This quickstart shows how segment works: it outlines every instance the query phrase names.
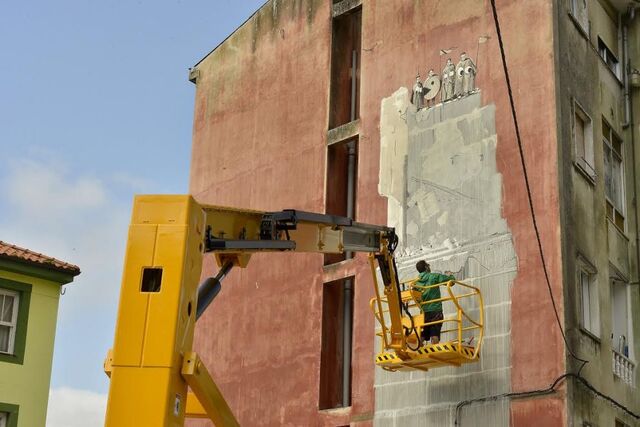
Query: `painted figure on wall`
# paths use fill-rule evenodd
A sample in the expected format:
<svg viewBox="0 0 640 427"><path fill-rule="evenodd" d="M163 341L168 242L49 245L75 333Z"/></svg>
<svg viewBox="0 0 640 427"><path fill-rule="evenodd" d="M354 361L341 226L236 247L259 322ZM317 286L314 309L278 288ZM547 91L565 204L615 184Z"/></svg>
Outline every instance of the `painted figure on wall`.
<svg viewBox="0 0 640 427"><path fill-rule="evenodd" d="M445 66L442 72L442 87L441 98L442 102L446 102L452 99L454 95L455 73L455 67L451 59L452 58L448 58Z"/></svg>
<svg viewBox="0 0 640 427"><path fill-rule="evenodd" d="M475 79L477 72L477 68L473 60L464 53L461 56L461 60L463 63L463 69L464 73L463 78L463 89L464 95L472 94L475 90Z"/></svg>
<svg viewBox="0 0 640 427"><path fill-rule="evenodd" d="M457 98L463 97L465 93L464 88L465 62L466 54L463 52L461 55L460 60L456 66L455 71L454 93L454 97Z"/></svg>
<svg viewBox="0 0 640 427"><path fill-rule="evenodd" d="M429 69L428 76L424 83L423 88L425 94L424 97L426 102L427 108L436 104L436 97L441 87L440 77L435 73L433 69Z"/></svg>
<svg viewBox="0 0 640 427"><path fill-rule="evenodd" d="M424 106L424 88L420 80L420 76L419 73L416 77L416 81L413 87L411 102L415 105L418 110L422 109Z"/></svg>

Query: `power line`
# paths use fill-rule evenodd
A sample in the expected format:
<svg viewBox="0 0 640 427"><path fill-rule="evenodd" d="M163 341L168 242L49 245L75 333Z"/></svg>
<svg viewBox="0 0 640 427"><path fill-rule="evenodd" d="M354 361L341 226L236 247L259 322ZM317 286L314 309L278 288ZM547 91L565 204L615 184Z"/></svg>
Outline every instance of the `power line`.
<svg viewBox="0 0 640 427"><path fill-rule="evenodd" d="M547 395L555 393L557 387L561 382L567 378L574 378L590 391L598 397L602 398L636 419L640 419L640 414L635 413L625 406L608 396L600 392L590 383L584 378L578 374L569 373L565 373L554 380L552 384L547 389L542 389L519 392L512 392L472 399L466 400L458 403L455 410L454 425L460 425L460 412L463 407L471 404L485 402L501 400L507 398L517 398L539 396Z"/></svg>
<svg viewBox="0 0 640 427"><path fill-rule="evenodd" d="M557 323L561 333L567 350L573 358L583 363L578 372L578 374L589 361L579 357L574 353L569 344L562 326L554 296L552 290L549 276L536 217L524 154L512 89L509 72L505 55L505 51L496 8L495 0L491 0L494 21L498 39L504 71L516 136L524 178L530 210L537 243L547 286Z"/></svg>
<svg viewBox="0 0 640 427"><path fill-rule="evenodd" d="M513 398L546 395L553 393L560 382L569 377L574 378L595 395L607 401L636 419L640 419L640 414L636 414L624 405L596 389L591 383L581 376L581 371L589 361L576 356L570 347L562 326L553 294L543 251L534 208L522 143L507 63L502 35L500 28L496 5L496 0L491 0L492 11L499 44L514 125L527 193L531 215L536 237L547 286L558 325L565 343L565 347L572 357L582 363L577 373L566 373L556 378L548 388L535 390L507 393L463 401L456 406L455 419L455 425L459 425L459 413L462 407L472 403L498 400L505 398Z"/></svg>

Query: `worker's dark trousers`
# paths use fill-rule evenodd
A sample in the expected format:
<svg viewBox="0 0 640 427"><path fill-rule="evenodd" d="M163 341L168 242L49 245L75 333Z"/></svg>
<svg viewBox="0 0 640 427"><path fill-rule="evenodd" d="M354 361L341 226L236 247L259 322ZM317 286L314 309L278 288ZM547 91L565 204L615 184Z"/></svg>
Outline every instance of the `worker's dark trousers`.
<svg viewBox="0 0 640 427"><path fill-rule="evenodd" d="M432 324L434 325L425 326L422 330L422 340L425 341L429 340L431 337L436 336L440 339L440 336L442 327L442 323ZM424 313L424 319L425 323L441 320L443 320L443 311L429 311Z"/></svg>

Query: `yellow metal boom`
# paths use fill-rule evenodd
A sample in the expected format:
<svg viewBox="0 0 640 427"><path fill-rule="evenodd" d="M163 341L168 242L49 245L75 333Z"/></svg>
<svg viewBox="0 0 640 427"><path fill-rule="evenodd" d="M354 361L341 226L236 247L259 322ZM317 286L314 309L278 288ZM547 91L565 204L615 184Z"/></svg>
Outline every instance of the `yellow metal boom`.
<svg viewBox="0 0 640 427"><path fill-rule="evenodd" d="M437 346L422 346L419 336L424 324L421 315L411 315L410 309L426 302L411 303L411 292L401 290L393 254L398 240L393 228L358 223L349 218L291 210L268 212L200 205L190 196L150 196L135 197L127 245L114 344L105 361L104 369L111 379L105 425L110 427L143 426L183 426L185 417L210 418L217 427L237 426L238 422L201 360L192 348L195 323L220 290L220 282L233 267L245 268L254 252L282 251L328 253L368 252L375 285L376 298L371 301L375 316L381 326L382 351L376 357L376 364L388 370L422 369L477 361L482 337L482 301L479 289L460 283L469 293L457 296L451 290L452 281L447 285L448 296L439 300L452 302L458 310L455 319L445 319L440 322L453 322L457 339ZM203 254L213 252L220 269L218 275L199 284ZM479 297L479 319L474 319L464 312L461 299ZM470 331L480 331L475 348L468 339ZM378 273L383 285L378 287Z"/></svg>
<svg viewBox="0 0 640 427"><path fill-rule="evenodd" d="M182 426L186 416L208 417L218 426L234 426L238 423L199 357L192 350L195 323L220 288L220 281L233 266L245 267L253 252L274 251L316 252L320 253L369 252L372 264L377 261L382 272L391 321L390 334L390 347L402 351L405 345L400 308L400 295L393 253L397 240L393 228L356 223L348 218L290 210L278 212L265 212L199 205L191 196L136 196L128 239L114 344L105 363L105 370L111 379L105 426L113 427L136 426ZM213 252L221 269L217 277L209 279L198 288L203 254Z"/></svg>

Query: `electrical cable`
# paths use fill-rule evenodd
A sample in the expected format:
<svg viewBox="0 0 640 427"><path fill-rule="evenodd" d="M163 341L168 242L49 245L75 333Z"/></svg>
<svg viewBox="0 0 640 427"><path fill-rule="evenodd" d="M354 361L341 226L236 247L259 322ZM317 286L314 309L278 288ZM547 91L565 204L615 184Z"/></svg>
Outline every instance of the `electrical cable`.
<svg viewBox="0 0 640 427"><path fill-rule="evenodd" d="M409 311L407 304L401 302L401 305L410 320L411 326L410 328L404 326L405 337L411 336L412 332L416 334L418 346L414 348L410 346L408 340L406 340L407 347L412 351L416 351L420 348L421 344L421 338L419 334L415 325L413 317Z"/></svg>
<svg viewBox="0 0 640 427"><path fill-rule="evenodd" d="M574 353L569 344L562 325L553 293L543 250L535 212L530 184L524 154L517 116L513 95L509 72L506 60L505 52L495 0L491 0L492 11L503 65L513 120L516 134L516 138L522 167L532 221L542 264L545 279L556 319L565 344L565 347L571 356L582 364L578 371L579 374L589 361L579 357Z"/></svg>
<svg viewBox="0 0 640 427"><path fill-rule="evenodd" d="M547 268L536 218L524 155L512 90L505 54L504 45L500 28L496 5L496 0L491 0L492 11L504 70L516 135L525 182L532 219L547 286L557 322L567 350L572 357L582 363L577 373L566 373L556 378L548 388L528 391L506 393L462 401L457 404L455 415L455 425L459 425L459 417L461 408L472 403L499 400L497 399L545 395L553 393L560 382L567 378L574 378L595 395L607 401L636 419L640 419L640 414L635 413L625 406L609 396L596 389L591 383L581 376L581 371L589 361L576 356L570 347L562 326L553 294Z"/></svg>
<svg viewBox="0 0 640 427"><path fill-rule="evenodd" d="M635 413L625 406L599 391L583 377L577 374L569 373L565 373L554 380L552 384L547 389L542 389L519 392L512 392L472 399L459 402L456 406L454 421L454 425L459 425L460 417L460 412L463 407L473 403L477 403L490 401L494 401L506 398L512 398L536 396L546 395L554 393L560 382L567 378L574 378L589 390L597 396L607 401L625 412L636 419L640 419L640 414Z"/></svg>

